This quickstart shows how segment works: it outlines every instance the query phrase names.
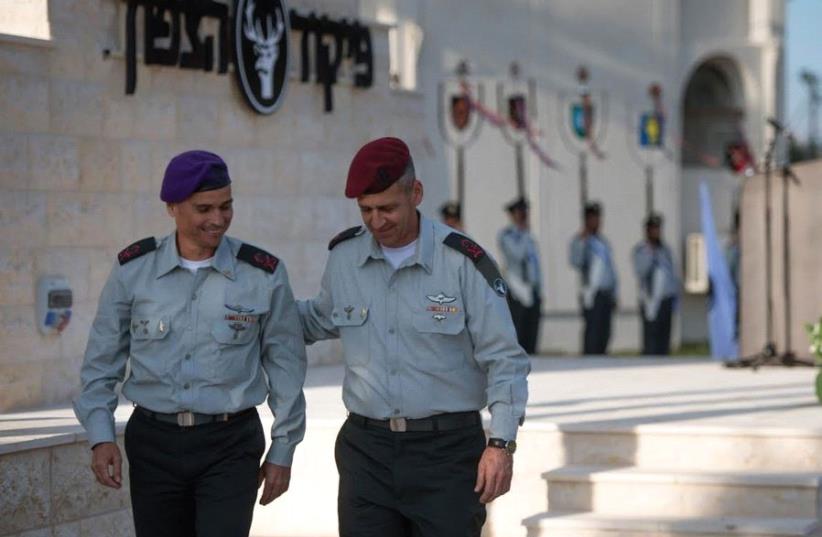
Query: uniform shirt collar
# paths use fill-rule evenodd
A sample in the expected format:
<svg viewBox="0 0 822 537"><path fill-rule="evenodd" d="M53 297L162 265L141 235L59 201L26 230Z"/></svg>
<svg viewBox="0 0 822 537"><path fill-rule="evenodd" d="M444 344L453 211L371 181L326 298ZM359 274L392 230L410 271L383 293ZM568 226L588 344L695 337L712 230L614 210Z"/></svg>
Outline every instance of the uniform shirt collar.
<svg viewBox="0 0 822 537"><path fill-rule="evenodd" d="M181 265L179 255L176 244L176 232L170 234L165 238L159 251L158 260L157 278L162 277ZM230 279L234 280L235 274L235 258L228 240L224 235L215 253L212 268Z"/></svg>
<svg viewBox="0 0 822 537"><path fill-rule="evenodd" d="M420 226L416 251L411 266L418 264L430 273L432 269L434 240L434 223L417 211ZM380 260L385 260L385 257L379 244L370 232L367 232L367 240L360 241L360 247L358 257L358 266L362 267L369 259Z"/></svg>

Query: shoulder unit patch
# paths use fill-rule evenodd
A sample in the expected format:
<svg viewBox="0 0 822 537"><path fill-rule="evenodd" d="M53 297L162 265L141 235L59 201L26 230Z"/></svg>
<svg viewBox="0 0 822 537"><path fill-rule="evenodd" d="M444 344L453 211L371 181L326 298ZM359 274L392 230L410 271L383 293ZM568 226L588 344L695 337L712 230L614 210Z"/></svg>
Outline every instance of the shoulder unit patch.
<svg viewBox="0 0 822 537"><path fill-rule="evenodd" d="M270 273L274 273L279 263L279 259L273 255L263 250L249 244L243 243L235 257L255 267Z"/></svg>
<svg viewBox="0 0 822 537"><path fill-rule="evenodd" d="M356 236L357 236L363 232L363 226L355 226L341 232L334 237L329 243L328 248L329 251L339 244Z"/></svg>
<svg viewBox="0 0 822 537"><path fill-rule="evenodd" d="M507 293L507 286L498 269L494 262L489 258L484 249L472 240L458 233L452 232L444 239L443 243L453 249L468 257L474 264L477 269L483 276L494 291L500 296L505 296Z"/></svg>
<svg viewBox="0 0 822 537"><path fill-rule="evenodd" d="M130 245L119 252L117 256L118 261L121 266L143 255L155 250L157 247L157 243L155 237L147 237Z"/></svg>

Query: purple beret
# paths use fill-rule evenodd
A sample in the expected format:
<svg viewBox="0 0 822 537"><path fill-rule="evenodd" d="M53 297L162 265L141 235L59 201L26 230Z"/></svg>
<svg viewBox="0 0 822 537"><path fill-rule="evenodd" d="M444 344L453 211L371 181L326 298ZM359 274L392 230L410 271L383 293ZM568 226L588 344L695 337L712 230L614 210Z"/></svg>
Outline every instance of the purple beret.
<svg viewBox="0 0 822 537"><path fill-rule="evenodd" d="M403 176L411 162L410 152L406 144L401 139L390 137L385 137L370 142L363 146L355 155L350 165L345 191L345 196L349 198L356 198L365 194L374 194L384 191Z"/></svg>
<svg viewBox="0 0 822 537"><path fill-rule="evenodd" d="M216 154L200 150L192 150L177 155L169 162L164 175L160 196L161 200L168 203L179 203L190 197L193 193L201 191L214 190L227 186L231 183L226 163Z"/></svg>

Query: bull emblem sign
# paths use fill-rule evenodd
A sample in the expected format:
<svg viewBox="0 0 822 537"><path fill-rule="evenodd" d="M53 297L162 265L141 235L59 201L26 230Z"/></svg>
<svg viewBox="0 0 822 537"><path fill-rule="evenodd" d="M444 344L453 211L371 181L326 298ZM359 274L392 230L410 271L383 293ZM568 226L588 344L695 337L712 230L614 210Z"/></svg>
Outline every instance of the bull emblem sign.
<svg viewBox="0 0 822 537"><path fill-rule="evenodd" d="M284 97L288 77L289 17L284 0L237 0L234 21L234 33L236 56L236 72L245 97L253 109L262 114L271 114L276 110Z"/></svg>

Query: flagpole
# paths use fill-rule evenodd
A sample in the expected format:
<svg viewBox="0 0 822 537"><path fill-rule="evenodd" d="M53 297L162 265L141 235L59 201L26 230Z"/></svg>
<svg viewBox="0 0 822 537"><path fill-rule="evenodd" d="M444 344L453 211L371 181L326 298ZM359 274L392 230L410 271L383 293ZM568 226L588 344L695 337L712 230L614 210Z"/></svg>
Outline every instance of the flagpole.
<svg viewBox="0 0 822 537"><path fill-rule="evenodd" d="M525 198L524 170L524 166L523 147L521 142L517 142L515 145L516 171L517 189L518 198Z"/></svg>
<svg viewBox="0 0 822 537"><path fill-rule="evenodd" d="M464 163L465 155L465 149L463 145L458 145L456 148L456 165L457 183L456 188L457 200L461 207L464 207L465 185L465 161Z"/></svg>
<svg viewBox="0 0 822 537"><path fill-rule="evenodd" d="M580 195L580 205L583 210L588 202L588 178L587 155L586 151L583 150L579 152L579 173Z"/></svg>

